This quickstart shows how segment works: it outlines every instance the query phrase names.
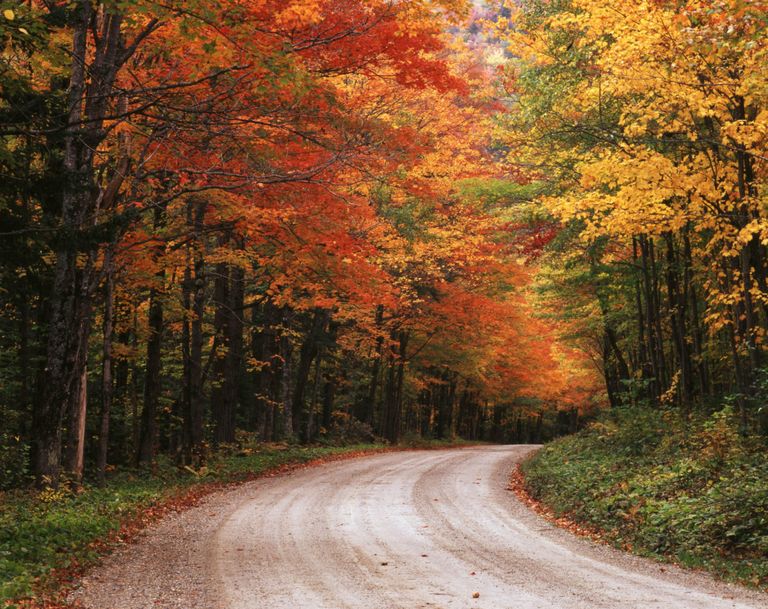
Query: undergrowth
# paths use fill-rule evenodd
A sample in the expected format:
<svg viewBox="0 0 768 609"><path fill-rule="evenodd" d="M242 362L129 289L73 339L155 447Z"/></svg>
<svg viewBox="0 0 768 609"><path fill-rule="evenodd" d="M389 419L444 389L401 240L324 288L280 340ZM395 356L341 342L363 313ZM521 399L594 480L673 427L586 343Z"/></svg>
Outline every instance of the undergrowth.
<svg viewBox="0 0 768 609"><path fill-rule="evenodd" d="M768 586L768 467L765 438L739 436L734 414L729 407L708 417L701 416L687 419L676 412L633 408L613 410L579 434L558 440L546 446L522 466L528 492L556 513L597 531L612 544L640 554L708 570L725 578L764 588Z"/></svg>

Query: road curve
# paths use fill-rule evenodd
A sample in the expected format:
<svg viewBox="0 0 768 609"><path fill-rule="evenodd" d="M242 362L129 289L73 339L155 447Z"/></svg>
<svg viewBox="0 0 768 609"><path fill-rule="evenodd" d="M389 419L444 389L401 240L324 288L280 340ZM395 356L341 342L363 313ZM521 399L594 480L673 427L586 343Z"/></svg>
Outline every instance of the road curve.
<svg viewBox="0 0 768 609"><path fill-rule="evenodd" d="M633 557L577 538L546 523L520 503L506 488L511 469L532 447L507 446L390 453L325 465L262 481L222 495L155 528L142 542L119 553L85 581L76 596L90 609L189 608L206 609L685 609L768 608L768 596L714 581L710 578Z"/></svg>

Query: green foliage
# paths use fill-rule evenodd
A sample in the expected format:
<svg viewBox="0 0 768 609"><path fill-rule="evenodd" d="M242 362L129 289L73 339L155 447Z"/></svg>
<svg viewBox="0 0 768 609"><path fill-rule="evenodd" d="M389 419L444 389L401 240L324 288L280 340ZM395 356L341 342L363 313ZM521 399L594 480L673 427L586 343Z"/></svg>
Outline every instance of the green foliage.
<svg viewBox="0 0 768 609"><path fill-rule="evenodd" d="M22 486L28 481L29 445L23 442L19 436L12 436L6 432L0 432L0 491Z"/></svg>
<svg viewBox="0 0 768 609"><path fill-rule="evenodd" d="M458 194L462 200L470 200L483 201L488 208L500 208L529 203L544 193L547 185L542 182L535 182L527 184L521 184L513 180L486 178L464 179L457 183Z"/></svg>
<svg viewBox="0 0 768 609"><path fill-rule="evenodd" d="M765 439L739 437L735 414L729 406L721 411L687 421L677 413L640 408L617 408L579 434L559 440L547 446L523 466L530 493L561 514L566 514L576 521L605 532L606 538L615 544L649 556L670 558L686 565L706 568L724 576L760 586L768 585L768 464L764 460Z"/></svg>
<svg viewBox="0 0 768 609"><path fill-rule="evenodd" d="M0 506L0 600L6 600L29 594L36 579L55 567L65 567L75 560L93 560L96 556L88 546L95 540L118 528L121 521L162 496L162 481L158 479L131 478L121 480L107 489L88 488L83 493L73 493L66 490L47 490L35 495L21 494L6 498Z"/></svg>

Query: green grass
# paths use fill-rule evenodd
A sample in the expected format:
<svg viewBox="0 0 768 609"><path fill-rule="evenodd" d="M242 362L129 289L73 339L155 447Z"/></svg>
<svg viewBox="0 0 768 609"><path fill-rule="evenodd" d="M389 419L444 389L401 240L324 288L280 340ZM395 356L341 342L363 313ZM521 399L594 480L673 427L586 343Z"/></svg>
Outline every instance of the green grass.
<svg viewBox="0 0 768 609"><path fill-rule="evenodd" d="M765 438L742 438L737 433L733 414L727 409L708 417L700 417L687 421L676 413L635 408L614 410L582 432L547 445L522 466L529 493L559 514L601 532L609 542L640 554L710 571L725 578L760 587L768 587L768 464Z"/></svg>
<svg viewBox="0 0 768 609"><path fill-rule="evenodd" d="M200 472L181 470L169 465L161 466L153 475L127 472L116 474L104 489L86 485L78 494L65 490L36 492L26 491L0 495L0 604L39 593L49 582L51 572L55 569L66 569L95 562L109 547L93 543L102 540L106 540L125 523L133 520L147 511L189 491L213 483L230 483L244 480L284 465L299 464L353 452L375 450L381 445L357 445L342 447L256 447L219 457Z"/></svg>

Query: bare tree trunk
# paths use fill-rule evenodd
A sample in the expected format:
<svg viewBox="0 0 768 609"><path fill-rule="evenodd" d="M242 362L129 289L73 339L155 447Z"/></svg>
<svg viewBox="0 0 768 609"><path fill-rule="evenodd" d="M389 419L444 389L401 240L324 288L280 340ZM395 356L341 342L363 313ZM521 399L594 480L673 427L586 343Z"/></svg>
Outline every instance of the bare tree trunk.
<svg viewBox="0 0 768 609"><path fill-rule="evenodd" d="M692 256L690 239L687 230L684 234L684 247L683 252L685 273L689 306L691 317L693 345L698 373L698 377L702 395L708 395L711 390L707 365L704 355L704 333L702 329L700 321L698 299L696 293L696 288L691 279L692 269Z"/></svg>
<svg viewBox="0 0 768 609"><path fill-rule="evenodd" d="M113 394L112 371L112 346L114 303L114 278L112 266L112 247L106 250L104 259L105 281L105 291L103 325L102 370L102 388L98 454L97 459L97 473L99 485L103 486L105 482L108 453L110 422Z"/></svg>
<svg viewBox="0 0 768 609"><path fill-rule="evenodd" d="M67 474L71 477L71 481L78 485L82 482L84 467L84 454L86 423L87 399L87 366L84 366L79 380L76 398L72 404L72 408L65 463Z"/></svg>
<svg viewBox="0 0 768 609"><path fill-rule="evenodd" d="M390 443L395 444L399 441L401 424L404 375L406 352L409 336L408 331L399 331L398 336L398 345L396 351L394 344L391 350L389 374L387 390L387 400L385 408L385 418L384 435Z"/></svg>

